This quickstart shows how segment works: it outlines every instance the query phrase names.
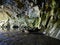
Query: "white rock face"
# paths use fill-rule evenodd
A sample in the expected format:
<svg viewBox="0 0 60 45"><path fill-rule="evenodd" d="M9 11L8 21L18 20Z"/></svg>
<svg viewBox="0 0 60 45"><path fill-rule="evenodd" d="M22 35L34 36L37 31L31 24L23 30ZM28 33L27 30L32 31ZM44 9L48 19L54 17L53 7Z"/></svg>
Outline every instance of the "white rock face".
<svg viewBox="0 0 60 45"><path fill-rule="evenodd" d="M0 26L3 26L1 25L7 22L5 21L7 21L9 17L5 12L1 10L0 13Z"/></svg>
<svg viewBox="0 0 60 45"><path fill-rule="evenodd" d="M13 25L19 25L19 26L30 26L30 27L34 27L33 24L35 20L35 24L34 25L35 25L35 27L39 27L39 25L41 20L41 18L40 18L40 11L38 6L35 6L27 11L28 15L26 15L22 13L23 12L23 9L20 10L19 8L16 7L16 6L12 6L13 5L7 4L2 7L2 10L1 10L2 12L0 12L0 15L1 15L0 17L2 17L0 19L5 21L6 23L1 24L1 27L4 24L4 25L7 25L7 22L9 22L10 23L11 29ZM19 18L17 16L19 14ZM38 17L38 19L34 19ZM30 18L32 18L31 20ZM8 19L10 20L8 21ZM26 17L26 16L28 16ZM27 17L29 17L27 18ZM6 21L5 20L6 20ZM38 21L37 20L38 20Z"/></svg>
<svg viewBox="0 0 60 45"><path fill-rule="evenodd" d="M39 6L34 6L34 7L29 9L29 15L28 13L29 17L40 17L40 11L38 7Z"/></svg>

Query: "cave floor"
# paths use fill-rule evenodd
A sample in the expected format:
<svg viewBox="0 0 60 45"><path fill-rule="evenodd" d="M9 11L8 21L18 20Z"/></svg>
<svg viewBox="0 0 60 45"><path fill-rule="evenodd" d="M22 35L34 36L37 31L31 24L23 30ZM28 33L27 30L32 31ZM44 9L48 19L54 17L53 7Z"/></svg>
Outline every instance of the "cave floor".
<svg viewBox="0 0 60 45"><path fill-rule="evenodd" d="M38 34L34 34L30 33L32 34L27 33L23 33L18 31L14 32L8 32L10 31L3 33L0 34L0 45L60 45L60 40L53 38L43 35Z"/></svg>

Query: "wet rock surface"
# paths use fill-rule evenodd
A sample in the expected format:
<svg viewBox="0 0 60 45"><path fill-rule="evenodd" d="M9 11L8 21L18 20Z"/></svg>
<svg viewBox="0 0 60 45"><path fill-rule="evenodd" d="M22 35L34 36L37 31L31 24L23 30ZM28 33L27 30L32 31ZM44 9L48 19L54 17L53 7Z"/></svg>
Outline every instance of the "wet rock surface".
<svg viewBox="0 0 60 45"><path fill-rule="evenodd" d="M0 36L0 45L60 45L60 40L53 38L43 35L37 34L32 34L24 33L16 31L13 33L14 32L9 32L9 31L5 33L1 33Z"/></svg>

